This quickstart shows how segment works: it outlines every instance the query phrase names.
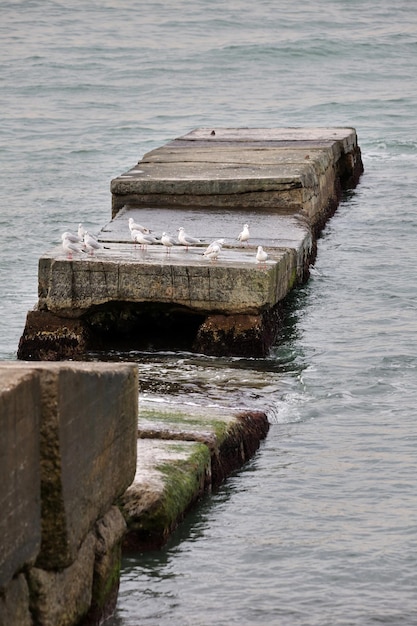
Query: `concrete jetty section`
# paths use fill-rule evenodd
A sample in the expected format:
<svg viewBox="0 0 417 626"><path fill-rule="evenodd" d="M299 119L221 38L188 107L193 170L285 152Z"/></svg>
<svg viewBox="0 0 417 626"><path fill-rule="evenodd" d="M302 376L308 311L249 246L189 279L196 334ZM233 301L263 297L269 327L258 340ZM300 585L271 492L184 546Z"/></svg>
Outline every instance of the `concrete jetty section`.
<svg viewBox="0 0 417 626"><path fill-rule="evenodd" d="M19 364L0 364L1 480L0 491L0 624L11 626L98 626L114 609L118 590L121 550L143 550L161 547L189 509L203 495L252 457L269 431L268 415L260 411L231 409L226 397L223 408L138 400L137 365L81 362L92 349L183 348L208 354L262 356L268 353L278 330L282 302L293 287L306 280L315 257L318 233L336 208L343 190L356 186L363 169L356 133L353 128L233 129L198 129L146 154L138 164L111 182L112 202L111 220L99 232L100 248L70 253L58 245L39 259L39 298L35 310L29 312L18 351ZM132 240L129 217L151 229L157 240L147 244ZM209 242L223 240L215 258L203 254ZM198 240L184 246L177 238L180 227ZM163 231L176 239L169 248L161 243ZM250 237L243 241L237 237L247 223ZM267 259L256 258L259 245L267 252Z"/></svg>
<svg viewBox="0 0 417 626"><path fill-rule="evenodd" d="M112 200L112 219L98 234L103 247L92 254L85 252L68 256L60 246L42 256L39 263L39 299L37 309L29 313L19 348L19 359L50 359L77 358L89 349L124 346L129 348L154 347L169 348L182 347L207 354L261 356L266 354L275 338L278 325L280 304L291 289L308 277L308 269L315 255L317 233L337 206L342 190L356 185L363 168L355 130L351 128L292 129L198 129L148 153L134 167L111 182ZM200 241L187 247L179 244L167 249L159 242L144 246L133 242L128 226L129 217L147 226L158 238L164 231L176 238L180 227ZM215 239L224 239L223 247L215 260L202 254L207 245ZM244 244L237 239L245 223L249 225L250 237ZM268 254L267 260L260 264L256 259L257 246L262 246Z"/></svg>

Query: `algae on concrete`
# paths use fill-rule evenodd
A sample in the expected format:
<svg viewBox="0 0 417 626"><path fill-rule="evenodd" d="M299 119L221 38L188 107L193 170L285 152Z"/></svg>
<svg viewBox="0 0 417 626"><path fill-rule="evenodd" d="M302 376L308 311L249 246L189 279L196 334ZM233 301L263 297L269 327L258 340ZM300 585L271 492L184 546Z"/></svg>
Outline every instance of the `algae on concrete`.
<svg viewBox="0 0 417 626"><path fill-rule="evenodd" d="M198 500L211 484L211 466L210 453L206 445L197 442L160 440L146 440L138 439L138 462L135 480L120 499L120 506L129 530L123 542L126 550L143 550L162 546L193 503Z"/></svg>

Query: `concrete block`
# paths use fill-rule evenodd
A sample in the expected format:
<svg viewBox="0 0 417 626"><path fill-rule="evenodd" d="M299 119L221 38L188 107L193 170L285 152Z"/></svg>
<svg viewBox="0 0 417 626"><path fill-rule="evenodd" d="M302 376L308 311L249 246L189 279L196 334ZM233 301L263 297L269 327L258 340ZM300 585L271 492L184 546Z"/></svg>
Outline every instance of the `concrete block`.
<svg viewBox="0 0 417 626"><path fill-rule="evenodd" d="M0 370L0 561L0 590L10 582L15 573L21 570L23 566L34 562L39 552L41 537L40 506L40 453L39 436L40 414L40 394L39 377L35 371L24 368L14 367L12 363L10 369Z"/></svg>
<svg viewBox="0 0 417 626"><path fill-rule="evenodd" d="M91 604L96 540L95 534L91 531L82 543L74 561L70 566L64 569L47 571L37 567L31 568L28 575L31 603L31 608L37 624L44 626L72 626L79 623L83 616L87 614Z"/></svg>
<svg viewBox="0 0 417 626"><path fill-rule="evenodd" d="M41 393L41 422L40 433L42 516L42 536L41 551L36 564L46 570L66 568L76 559L79 547L97 520L105 514L110 507L132 482L136 467L136 443L138 404L137 366L125 364L56 362L31 364L31 369L39 374ZM0 376L7 372L7 364L0 364Z"/></svg>
<svg viewBox="0 0 417 626"><path fill-rule="evenodd" d="M266 414L260 411L242 410L233 409L229 407L212 407L208 408L204 406L175 404L155 407L145 401L141 405L139 420L139 437L146 439L178 440L193 441L204 443L210 451L211 457L211 485L218 485L234 470L240 467L252 457L269 431L269 424Z"/></svg>
<svg viewBox="0 0 417 626"><path fill-rule="evenodd" d="M96 538L96 554L94 570L92 597L91 605L82 625L89 626L100 624L113 614L116 607L120 578L122 551L122 542L127 530L126 523L119 508L114 505L97 523L95 528Z"/></svg>
<svg viewBox="0 0 417 626"><path fill-rule="evenodd" d="M29 608L29 591L26 580L23 574L20 574L9 583L0 595L0 626L33 626L32 617Z"/></svg>
<svg viewBox="0 0 417 626"><path fill-rule="evenodd" d="M127 550L151 549L161 547L195 501L201 496L210 480L210 452L206 445L195 442L175 440L139 439L137 469L134 481L121 498L121 507L128 526L128 533L125 538L124 545Z"/></svg>

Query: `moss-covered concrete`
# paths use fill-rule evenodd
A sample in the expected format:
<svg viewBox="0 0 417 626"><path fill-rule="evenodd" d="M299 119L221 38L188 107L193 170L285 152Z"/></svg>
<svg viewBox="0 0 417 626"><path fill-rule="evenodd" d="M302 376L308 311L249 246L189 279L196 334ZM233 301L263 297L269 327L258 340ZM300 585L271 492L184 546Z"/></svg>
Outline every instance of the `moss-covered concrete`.
<svg viewBox="0 0 417 626"><path fill-rule="evenodd" d="M123 542L126 550L144 550L159 547L164 544L171 533L192 505L211 484L211 465L210 452L206 445L196 442L175 440L139 439L137 471L134 481L120 500L120 506L129 530Z"/></svg>
<svg viewBox="0 0 417 626"><path fill-rule="evenodd" d="M218 485L235 469L241 466L251 457L258 448L262 439L266 437L269 427L267 416L262 411L241 410L231 409L227 407L212 407L167 405L163 408L152 409L149 405L140 408L139 423L139 438L176 439L203 442L209 449L211 454L212 474L212 485Z"/></svg>
<svg viewBox="0 0 417 626"><path fill-rule="evenodd" d="M128 527L128 533L124 543L126 550L143 550L158 547L164 543L188 510L204 492L219 484L234 470L240 467L251 458L268 432L269 424L265 414L258 411L238 410L190 405L157 405L140 401L137 460L137 472L133 483L120 500L120 505Z"/></svg>

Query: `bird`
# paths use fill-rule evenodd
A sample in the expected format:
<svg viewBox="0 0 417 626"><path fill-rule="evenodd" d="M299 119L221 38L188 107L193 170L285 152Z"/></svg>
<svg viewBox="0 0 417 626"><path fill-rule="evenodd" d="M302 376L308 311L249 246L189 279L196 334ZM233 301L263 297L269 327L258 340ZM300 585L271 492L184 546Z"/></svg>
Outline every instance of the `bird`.
<svg viewBox="0 0 417 626"><path fill-rule="evenodd" d="M79 236L80 240L84 240L84 236L86 232L86 231L84 228L82 223L79 223L78 228L78 238Z"/></svg>
<svg viewBox="0 0 417 626"><path fill-rule="evenodd" d="M166 247L166 251L168 255L169 254L172 246L173 247L174 246L176 242L174 238L171 237L165 232L162 233L161 241L162 245Z"/></svg>
<svg viewBox="0 0 417 626"><path fill-rule="evenodd" d="M256 260L258 263L260 268L262 266L266 267L266 261L268 257L268 255L266 251L264 251L262 246L258 246L256 256Z"/></svg>
<svg viewBox="0 0 417 626"><path fill-rule="evenodd" d="M243 229L239 234L237 238L242 244L248 241L250 236L249 230L249 226L248 224L244 224Z"/></svg>
<svg viewBox="0 0 417 626"><path fill-rule="evenodd" d="M69 259L73 259L72 258L73 253L84 253L85 251L83 250L81 242L72 241L70 238L64 237L68 233L64 233L62 236L62 246L64 250L67 254Z"/></svg>
<svg viewBox="0 0 417 626"><path fill-rule="evenodd" d="M212 248L215 247L220 247L220 250L223 246L225 241L225 239L217 239L210 243L206 249L203 254L207 256L208 256L211 251Z"/></svg>
<svg viewBox="0 0 417 626"><path fill-rule="evenodd" d="M156 238L149 234L145 234L138 230L133 230L131 234L133 239L135 243L139 243L142 249L146 249L147 245L157 243L158 240Z"/></svg>
<svg viewBox="0 0 417 626"><path fill-rule="evenodd" d="M128 222L129 224L129 228L131 232L135 230L140 232L144 234L150 234L152 231L148 228L136 222L135 222L133 218L129 218Z"/></svg>
<svg viewBox="0 0 417 626"><path fill-rule="evenodd" d="M212 261L216 261L220 252L222 248L221 244L216 243L218 242L212 242L208 247L203 254L205 256L211 260Z"/></svg>
<svg viewBox="0 0 417 626"><path fill-rule="evenodd" d="M213 258L217 259L217 257L221 250L224 244L225 240L223 239L219 239L212 242L211 242L203 253L203 255L209 258Z"/></svg>
<svg viewBox="0 0 417 626"><path fill-rule="evenodd" d="M85 231L84 238L84 243L87 250L89 252L94 255L94 251L103 248L102 244L101 244L87 231Z"/></svg>
<svg viewBox="0 0 417 626"><path fill-rule="evenodd" d="M76 234L73 233L69 231L65 231L61 236L62 241L66 240L71 242L72 243L76 243L78 244L83 243L83 238L81 238Z"/></svg>
<svg viewBox="0 0 417 626"><path fill-rule="evenodd" d="M190 245L197 244L201 243L200 239L192 237L186 233L183 227L178 228L178 240L180 244L186 246L186 247L187 252Z"/></svg>

